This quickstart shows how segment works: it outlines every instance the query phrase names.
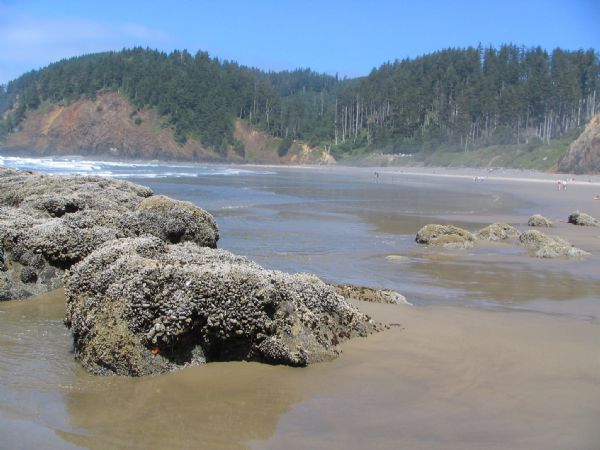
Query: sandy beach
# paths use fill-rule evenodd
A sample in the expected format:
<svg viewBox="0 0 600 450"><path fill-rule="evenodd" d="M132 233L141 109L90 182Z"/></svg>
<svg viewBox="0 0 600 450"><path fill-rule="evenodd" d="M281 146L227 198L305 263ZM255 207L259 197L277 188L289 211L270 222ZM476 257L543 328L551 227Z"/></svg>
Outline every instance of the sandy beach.
<svg viewBox="0 0 600 450"><path fill-rule="evenodd" d="M565 191L556 190L557 175L504 172L473 181L483 170L421 169L273 168L279 178L272 182L268 175L207 179L188 185L186 179L151 180L154 191L197 202L213 212L222 229L222 247L246 255L269 267L313 272L330 281L349 281L377 287L392 287L405 294L413 306L360 303L356 305L390 328L369 337L347 342L339 359L301 369L242 362L209 364L149 378L95 377L88 374L73 360L70 336L63 326L64 298L61 290L26 302L0 302L0 433L7 448L42 446L49 448L196 448L200 442L208 448L473 449L596 449L600 438L600 359L597 347L600 339L600 228L566 224L567 216L576 209L600 218L600 182L597 176L588 181L576 176ZM541 213L555 222L555 227L543 230L591 253L583 259L543 260L531 257L515 243L479 243L467 251L425 248L414 243L414 232L425 223L454 223L474 231L491 222L508 222L523 231L530 214Z"/></svg>

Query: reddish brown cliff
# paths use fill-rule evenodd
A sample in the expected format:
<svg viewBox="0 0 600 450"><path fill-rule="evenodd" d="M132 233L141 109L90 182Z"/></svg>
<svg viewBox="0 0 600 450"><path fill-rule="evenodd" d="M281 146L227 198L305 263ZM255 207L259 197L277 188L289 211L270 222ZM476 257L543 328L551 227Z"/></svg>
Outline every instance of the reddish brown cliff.
<svg viewBox="0 0 600 450"><path fill-rule="evenodd" d="M114 92L109 92L98 96L95 100L79 100L67 106L45 104L36 110L28 112L18 131L11 133L1 145L5 149L26 151L43 154L58 154L109 155L113 157L155 159L153 158L190 160L203 159L215 159L218 155L202 147L198 142L191 140L182 146L174 141L172 131L154 111L148 110L136 111L124 97Z"/></svg>
<svg viewBox="0 0 600 450"><path fill-rule="evenodd" d="M94 100L81 99L67 106L46 103L33 111L28 111L18 130L10 133L0 146L4 150L50 155L78 154L82 155L109 156L115 158L205 161L257 162L281 164L330 163L335 162L327 152L321 149L294 142L285 156L280 158L277 153L278 146L281 140L255 129L236 119L234 136L244 145L244 152L229 149L225 157L203 146L196 140L190 139L182 146L174 140L172 128L154 110L135 110L127 99L115 92L107 92L100 95Z"/></svg>

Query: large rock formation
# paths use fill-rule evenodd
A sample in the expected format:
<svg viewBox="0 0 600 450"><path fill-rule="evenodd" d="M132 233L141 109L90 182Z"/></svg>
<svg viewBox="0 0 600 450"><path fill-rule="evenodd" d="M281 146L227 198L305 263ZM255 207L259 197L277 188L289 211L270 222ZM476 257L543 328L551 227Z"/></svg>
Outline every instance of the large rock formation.
<svg viewBox="0 0 600 450"><path fill-rule="evenodd" d="M582 174L583 173L596 173L600 172L600 113L592 118L581 135L571 144L566 154L559 160L559 169L561 172Z"/></svg>
<svg viewBox="0 0 600 450"><path fill-rule="evenodd" d="M204 246L215 247L218 239L218 229L211 215L191 204L153 195L150 189L124 181L117 181L99 177L66 176L59 177L0 168L0 300L21 299L48 291L62 285L62 276L65 270L89 254L103 243L115 239L150 234L169 242L191 241Z"/></svg>
<svg viewBox="0 0 600 450"><path fill-rule="evenodd" d="M448 248L471 248L475 239L474 235L468 231L452 225L428 224L421 228L417 233L415 239L417 243L428 245L440 246Z"/></svg>
<svg viewBox="0 0 600 450"><path fill-rule="evenodd" d="M377 325L351 305L334 287L308 274L289 275L281 272L266 270L246 259L215 248L219 237L217 227L211 215L192 204L154 195L149 189L128 182L81 176L58 177L0 168L0 300L23 298L61 286L64 274L67 298L66 324L72 329L77 357L88 370L100 374L141 375L162 372L192 364L223 360L252 360L300 366L333 358L339 353L338 343L355 336L364 336L378 329ZM369 297L400 301L403 297L396 293L369 290ZM359 289L357 295L366 300L365 291Z"/></svg>
<svg viewBox="0 0 600 450"><path fill-rule="evenodd" d="M310 275L305 274L293 275L266 270L242 257L235 256L225 251L200 247L192 243L169 245L155 237L115 240L107 243L70 269L66 284L67 302L67 324L72 329L77 357L88 370L100 374L143 375L161 372L191 364L224 360L252 360L300 366L333 358L338 354L337 344L354 336L365 336L376 329L376 325L335 292L335 288Z"/></svg>

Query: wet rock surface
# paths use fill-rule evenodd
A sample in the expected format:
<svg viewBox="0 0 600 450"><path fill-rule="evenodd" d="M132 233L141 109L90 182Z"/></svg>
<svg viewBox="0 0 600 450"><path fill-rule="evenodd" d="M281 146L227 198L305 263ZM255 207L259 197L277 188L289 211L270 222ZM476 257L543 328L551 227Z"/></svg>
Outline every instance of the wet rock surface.
<svg viewBox="0 0 600 450"><path fill-rule="evenodd" d="M533 214L528 220L527 225L530 227L543 227L548 228L553 227L553 225L552 221L551 221L545 217L539 214Z"/></svg>
<svg viewBox="0 0 600 450"><path fill-rule="evenodd" d="M477 235L477 239L492 241L501 241L513 238L519 237L520 233L517 229L510 225L505 223L494 223L480 230Z"/></svg>
<svg viewBox="0 0 600 450"><path fill-rule="evenodd" d="M349 284L342 284L338 285L333 285L338 294L349 300L356 300L375 303L398 304L410 304L407 300L405 296L395 291L387 289L380 290L374 289L368 287L351 285Z"/></svg>
<svg viewBox="0 0 600 450"><path fill-rule="evenodd" d="M581 226L593 226L600 227L600 221L593 217L587 214L577 211L570 214L568 218L568 223Z"/></svg>
<svg viewBox="0 0 600 450"><path fill-rule="evenodd" d="M201 245L215 247L219 236L217 227L211 215L191 204L153 195L150 189L129 182L113 180L95 176L57 176L0 168L0 300L22 299L61 287L63 271L82 259L105 242L119 238L151 234L169 242L191 241Z"/></svg>
<svg viewBox="0 0 600 450"><path fill-rule="evenodd" d="M207 361L236 360L250 360L298 366L331 359L339 353L337 344L354 336L365 336L377 329L377 325L354 307L331 286L314 276L306 274L291 275L276 271L266 270L254 263L225 251L202 247L190 242L169 245L155 236L114 240L105 244L70 269L66 278L67 310L66 322L73 332L76 356L87 369L98 374L143 375L162 372Z"/></svg>
<svg viewBox="0 0 600 450"><path fill-rule="evenodd" d="M519 239L522 245L530 249L536 257L545 258L570 257L580 257L589 255L589 253L573 246L568 242L562 238L549 236L537 230L529 230L523 233L522 233Z"/></svg>
<svg viewBox="0 0 600 450"><path fill-rule="evenodd" d="M428 245L439 246L447 248L468 248L472 247L475 240L475 236L467 230L451 225L429 224L423 227L418 231L415 239L417 243Z"/></svg>
<svg viewBox="0 0 600 450"><path fill-rule="evenodd" d="M476 242L489 241L506 241L511 239L518 238L518 242L529 249L532 256L543 258L557 258L562 257L575 258L589 255L589 253L573 246L567 241L559 237L549 236L537 230L528 230L522 233L514 227L505 223L494 223L482 229L475 235L466 230L450 225L429 224L419 230L415 239L417 243L436 245L448 248L471 248ZM528 220L536 219L537 223L544 223L537 216L547 221L543 216L536 215ZM585 222L590 220L584 217Z"/></svg>

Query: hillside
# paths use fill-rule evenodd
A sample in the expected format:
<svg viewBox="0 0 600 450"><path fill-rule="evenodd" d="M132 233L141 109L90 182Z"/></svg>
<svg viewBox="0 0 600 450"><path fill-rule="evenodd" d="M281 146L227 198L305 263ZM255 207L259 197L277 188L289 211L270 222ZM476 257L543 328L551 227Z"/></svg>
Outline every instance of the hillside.
<svg viewBox="0 0 600 450"><path fill-rule="evenodd" d="M336 161L321 149L293 141L285 155L279 156L278 151L282 139L275 138L250 126L237 118L235 125L236 147L230 146L224 155L204 146L195 139L187 139L185 143L175 142L172 127L152 109L135 109L125 97L115 92L103 92L94 99L80 99L67 106L63 106L47 102L28 112L17 130L7 135L2 145L5 152L11 152L50 155L77 154L132 159L161 159L165 160L253 162L279 164L302 164L309 163L330 164Z"/></svg>
<svg viewBox="0 0 600 450"><path fill-rule="evenodd" d="M114 92L108 92L98 96L95 100L80 99L67 106L45 103L38 108L29 112L20 125L19 130L9 134L3 144L4 149L18 151L30 150L44 154L88 154L127 158L168 159L216 159L220 156L212 151L202 147L197 141L189 140L182 146L174 142L172 130L151 110L136 111L126 99Z"/></svg>
<svg viewBox="0 0 600 450"><path fill-rule="evenodd" d="M335 164L336 160L326 150L316 147L312 147L305 143L300 141L288 141L287 146L284 139L274 137L262 131L250 126L244 121L236 118L235 123L234 136L235 140L243 144L245 160L263 163L286 164Z"/></svg>
<svg viewBox="0 0 600 450"><path fill-rule="evenodd" d="M31 149L41 152L106 152L116 148L120 156L129 157L241 160L290 163L297 160L335 159L346 161L368 158L373 152L388 155L412 153L416 161L452 164L473 160L476 155L500 162L509 160L516 164L537 158L555 163L573 135L591 119L600 107L600 62L595 51L527 48L506 44L499 47L446 49L416 58L385 63L365 77L344 80L305 69L272 73L209 57L205 52L174 51L169 54L141 48L87 55L60 61L40 70L30 72L0 88L0 146L12 149ZM112 114L110 104L119 103L119 114ZM107 110L98 110L99 103L106 102Z"/></svg>

